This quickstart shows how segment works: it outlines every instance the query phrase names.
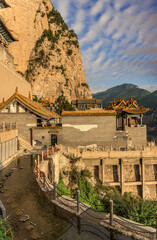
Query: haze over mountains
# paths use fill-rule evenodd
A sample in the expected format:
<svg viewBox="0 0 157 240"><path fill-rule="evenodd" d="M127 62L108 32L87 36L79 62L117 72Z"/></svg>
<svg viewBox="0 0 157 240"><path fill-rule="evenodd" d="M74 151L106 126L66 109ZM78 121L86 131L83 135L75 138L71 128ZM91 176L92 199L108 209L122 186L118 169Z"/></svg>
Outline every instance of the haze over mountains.
<svg viewBox="0 0 157 240"><path fill-rule="evenodd" d="M114 87L110 88L105 91L94 94L93 95L94 98L101 99L104 107L110 105L110 102L114 100L114 99L117 100L121 97L125 99L123 100L128 100L131 96L140 104L138 105L143 105L143 106L152 108L156 106L157 106L157 91L152 92L152 93L144 89L140 88L136 85L132 84L121 84L123 85L118 85Z"/></svg>

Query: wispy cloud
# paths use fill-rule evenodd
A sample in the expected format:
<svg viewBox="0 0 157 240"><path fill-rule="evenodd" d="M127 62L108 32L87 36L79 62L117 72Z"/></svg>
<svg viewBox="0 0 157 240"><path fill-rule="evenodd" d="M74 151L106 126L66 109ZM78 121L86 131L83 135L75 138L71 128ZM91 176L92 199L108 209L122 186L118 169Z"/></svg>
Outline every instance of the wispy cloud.
<svg viewBox="0 0 157 240"><path fill-rule="evenodd" d="M53 4L61 13L64 18L68 23L69 27L74 29L78 35L81 48L81 50L87 81L91 87L92 91L96 91L96 89L105 89L114 85L126 82L130 82L144 86L156 86L157 84L157 35L156 27L157 23L157 4L156 0L76 0L75 1L69 0L52 0Z"/></svg>

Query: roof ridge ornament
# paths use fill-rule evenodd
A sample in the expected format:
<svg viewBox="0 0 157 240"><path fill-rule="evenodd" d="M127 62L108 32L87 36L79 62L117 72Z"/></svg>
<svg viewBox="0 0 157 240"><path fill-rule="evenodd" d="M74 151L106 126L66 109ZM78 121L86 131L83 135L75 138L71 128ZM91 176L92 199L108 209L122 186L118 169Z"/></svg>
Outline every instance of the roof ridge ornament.
<svg viewBox="0 0 157 240"><path fill-rule="evenodd" d="M18 87L16 87L15 92L16 93L18 93Z"/></svg>

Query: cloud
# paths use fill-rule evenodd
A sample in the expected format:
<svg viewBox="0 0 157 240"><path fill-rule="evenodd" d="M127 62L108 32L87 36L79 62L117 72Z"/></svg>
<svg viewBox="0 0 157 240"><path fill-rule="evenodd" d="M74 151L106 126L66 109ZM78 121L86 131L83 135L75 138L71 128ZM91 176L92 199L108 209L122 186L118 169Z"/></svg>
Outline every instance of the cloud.
<svg viewBox="0 0 157 240"><path fill-rule="evenodd" d="M101 1L97 1L95 5L91 8L90 13L90 14L94 16L95 15L101 12L104 5L104 0L99 0Z"/></svg>
<svg viewBox="0 0 157 240"><path fill-rule="evenodd" d="M85 11L83 9L79 9L77 13L75 23L71 26L73 30L74 29L76 33L77 31L77 34L81 33L85 26L84 21L85 23Z"/></svg>
<svg viewBox="0 0 157 240"><path fill-rule="evenodd" d="M157 79L157 62L157 33L156 29L157 21L157 5L156 0L76 0L75 1L69 0L53 0L53 4L61 13L64 18L68 23L69 28L73 28L77 33L80 44L83 62L86 75L86 80L92 89L103 89L114 85L126 82L144 85L150 85L155 86Z"/></svg>
<svg viewBox="0 0 157 240"><path fill-rule="evenodd" d="M58 0L57 5L58 10L62 15L62 16L66 22L68 20L70 5L70 1L72 0L67 0L61 1L63 0Z"/></svg>

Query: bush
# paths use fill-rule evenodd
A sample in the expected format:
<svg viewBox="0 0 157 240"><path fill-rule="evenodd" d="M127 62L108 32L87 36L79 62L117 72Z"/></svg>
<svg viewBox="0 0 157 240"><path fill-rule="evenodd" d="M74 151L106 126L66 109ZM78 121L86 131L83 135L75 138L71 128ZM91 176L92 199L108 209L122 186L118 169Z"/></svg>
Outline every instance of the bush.
<svg viewBox="0 0 157 240"><path fill-rule="evenodd" d="M13 240L14 239L14 235L11 230L6 223L6 220L0 218L0 239L3 240Z"/></svg>
<svg viewBox="0 0 157 240"><path fill-rule="evenodd" d="M73 52L70 48L67 52L68 57L69 56L72 55Z"/></svg>
<svg viewBox="0 0 157 240"><path fill-rule="evenodd" d="M85 87L89 87L87 83L81 83L81 85Z"/></svg>
<svg viewBox="0 0 157 240"><path fill-rule="evenodd" d="M57 98L55 102L56 110L56 111L60 116L63 110L70 111L75 111L75 108L66 100L64 95L63 94Z"/></svg>
<svg viewBox="0 0 157 240"><path fill-rule="evenodd" d="M60 175L59 181L57 187L57 192L61 195L69 196L70 195L70 191L69 190L65 185L63 181L63 178L61 174Z"/></svg>

